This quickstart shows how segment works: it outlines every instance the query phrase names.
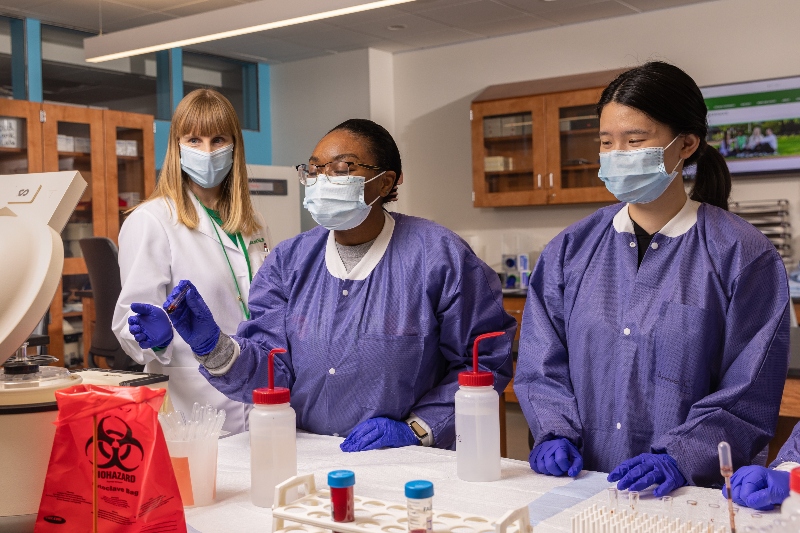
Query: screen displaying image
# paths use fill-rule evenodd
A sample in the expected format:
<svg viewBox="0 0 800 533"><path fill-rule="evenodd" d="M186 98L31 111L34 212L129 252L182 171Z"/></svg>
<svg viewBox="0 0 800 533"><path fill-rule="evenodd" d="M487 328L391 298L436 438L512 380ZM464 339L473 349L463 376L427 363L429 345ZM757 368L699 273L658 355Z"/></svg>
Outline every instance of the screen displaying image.
<svg viewBox="0 0 800 533"><path fill-rule="evenodd" d="M760 174L800 170L800 76L789 78L706 87L702 90L708 110L709 132L707 142L719 150L726 160L732 174Z"/></svg>

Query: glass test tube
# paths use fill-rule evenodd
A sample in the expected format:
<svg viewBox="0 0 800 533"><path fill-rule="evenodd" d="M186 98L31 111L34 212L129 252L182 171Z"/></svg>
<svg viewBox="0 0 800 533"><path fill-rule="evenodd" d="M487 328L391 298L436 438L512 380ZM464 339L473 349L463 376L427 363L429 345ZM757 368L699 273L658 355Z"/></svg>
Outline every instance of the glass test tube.
<svg viewBox="0 0 800 533"><path fill-rule="evenodd" d="M609 487L607 490L608 494L610 513L617 513L618 499L618 490L614 487Z"/></svg>
<svg viewBox="0 0 800 533"><path fill-rule="evenodd" d="M671 518L672 516L673 497L669 496L664 496L659 500L661 501L662 511L667 518Z"/></svg>
<svg viewBox="0 0 800 533"><path fill-rule="evenodd" d="M698 502L694 500L687 500L686 505L687 503L687 508L686 512L687 516L687 520L692 521L696 521L698 517L697 509L698 507Z"/></svg>
<svg viewBox="0 0 800 533"><path fill-rule="evenodd" d="M634 514L638 512L639 495L639 491L629 491L628 496L628 500L630 512Z"/></svg>

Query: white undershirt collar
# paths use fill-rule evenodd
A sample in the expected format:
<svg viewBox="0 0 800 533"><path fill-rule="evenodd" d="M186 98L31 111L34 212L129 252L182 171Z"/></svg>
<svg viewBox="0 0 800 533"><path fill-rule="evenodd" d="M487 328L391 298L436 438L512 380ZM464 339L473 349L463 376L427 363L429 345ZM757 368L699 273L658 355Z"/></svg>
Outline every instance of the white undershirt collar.
<svg viewBox="0 0 800 533"><path fill-rule="evenodd" d="M362 280L369 276L385 254L393 234L395 223L394 218L384 211L385 221L383 228L366 254L352 270L348 273L337 250L333 231L329 231L326 247L325 261L328 272L336 278L344 280Z"/></svg>
<svg viewBox="0 0 800 533"><path fill-rule="evenodd" d="M681 236L690 230L697 223L697 212L701 204L687 197L686 202L680 211L660 230L657 233L667 237L673 238ZM613 225L617 233L634 233L633 221L630 217L628 209L629 204L625 204L613 218Z"/></svg>

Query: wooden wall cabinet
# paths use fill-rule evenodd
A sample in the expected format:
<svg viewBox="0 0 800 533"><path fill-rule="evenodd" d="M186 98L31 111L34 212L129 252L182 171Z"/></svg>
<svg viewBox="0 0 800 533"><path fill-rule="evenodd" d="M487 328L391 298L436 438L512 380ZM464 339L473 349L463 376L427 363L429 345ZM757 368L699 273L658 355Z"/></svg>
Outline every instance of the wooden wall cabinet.
<svg viewBox="0 0 800 533"><path fill-rule="evenodd" d="M471 107L474 207L488 207L609 202L616 201L598 177L599 163L599 119L594 108L604 88L620 71L610 71L569 77L501 85L489 87L474 100Z"/></svg>
<svg viewBox="0 0 800 533"><path fill-rule="evenodd" d="M155 187L155 166L153 116L90 108L5 99L0 101L0 174L47 172L63 170L79 170L87 183L86 190L63 232L65 257L62 279L51 305L48 332L50 339L48 353L58 358L64 365L65 341L64 318L79 325L86 313L80 307L86 299L78 294L88 277L78 240L88 236L105 236L116 242L124 213L134 204L147 198ZM88 346L92 339L84 336L84 344Z"/></svg>

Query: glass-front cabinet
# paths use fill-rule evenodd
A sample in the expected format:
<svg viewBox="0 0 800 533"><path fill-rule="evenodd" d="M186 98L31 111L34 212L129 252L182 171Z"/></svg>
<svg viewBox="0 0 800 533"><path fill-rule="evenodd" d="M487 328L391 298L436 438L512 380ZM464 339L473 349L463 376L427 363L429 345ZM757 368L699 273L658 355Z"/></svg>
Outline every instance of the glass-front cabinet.
<svg viewBox="0 0 800 533"><path fill-rule="evenodd" d="M482 101L480 96L471 104L474 207L484 207L605 202L616 201L598 177L599 165L599 120L595 107L603 88L594 87L526 96ZM485 91L496 98L500 93L496 86ZM544 87L557 87L557 81L545 80ZM518 90L518 84L509 84L512 91Z"/></svg>
<svg viewBox="0 0 800 533"><path fill-rule="evenodd" d="M541 98L531 98L526 101L509 105L509 101L491 102L472 110L474 201L476 206L515 205L528 205L532 203L544 203L546 199L542 174L545 161L545 154L538 138L541 134L544 112Z"/></svg>
<svg viewBox="0 0 800 533"><path fill-rule="evenodd" d="M596 105L602 91L598 89L588 89L547 96L546 100L547 140L552 142L548 145L548 174L552 172L552 181L548 178L549 194L548 203L614 202L615 198L607 190L598 176L599 168L599 118L596 111Z"/></svg>
<svg viewBox="0 0 800 533"><path fill-rule="evenodd" d="M0 105L0 175L41 172L42 168L41 154L42 146L42 139L39 110L27 102L8 99L4 99Z"/></svg>
<svg viewBox="0 0 800 533"><path fill-rule="evenodd" d="M129 211L148 197L155 187L155 175L153 121L152 116L110 111L105 111L106 138L107 198L110 212L115 209L118 215L107 218L109 237L116 242L119 231Z"/></svg>

